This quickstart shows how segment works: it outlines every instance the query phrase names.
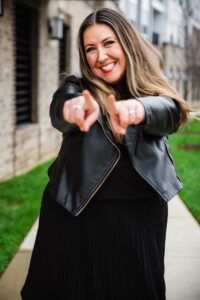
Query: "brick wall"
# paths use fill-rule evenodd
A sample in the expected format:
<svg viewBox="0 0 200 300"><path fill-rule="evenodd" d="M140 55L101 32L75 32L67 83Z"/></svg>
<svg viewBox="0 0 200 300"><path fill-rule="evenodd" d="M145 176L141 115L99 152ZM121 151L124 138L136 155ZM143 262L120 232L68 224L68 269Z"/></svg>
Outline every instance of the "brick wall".
<svg viewBox="0 0 200 300"><path fill-rule="evenodd" d="M53 16L63 13L65 17L65 23L70 27L71 33L71 42L70 46L71 60L71 73L79 73L78 55L77 46L77 35L79 26L85 17L96 8L104 6L105 7L116 8L115 4L111 1L97 1L93 4L89 1L64 1L42 0L28 1L22 0L19 2L25 2L37 9L38 17L37 23L39 28L38 33L38 41L35 46L37 54L37 64L34 68L35 76L35 81L33 82L34 96L34 101L33 105L34 109L33 123L15 127L15 39L14 0L8 0L4 2L4 16L0 18L0 142L0 153L1 157L0 164L0 180L4 180L17 175L21 174L53 156L56 155L60 147L61 139L61 134L54 129L51 125L49 115L49 107L53 93L56 90L58 82L58 41L49 39L48 24L48 19Z"/></svg>
<svg viewBox="0 0 200 300"><path fill-rule="evenodd" d="M3 17L0 17L0 153L1 157L0 162L0 178L5 178L13 176L14 167L13 163L13 159L14 133L15 115L14 100L14 37L13 14L13 6L11 0L6 0L8 1L4 1L4 13Z"/></svg>

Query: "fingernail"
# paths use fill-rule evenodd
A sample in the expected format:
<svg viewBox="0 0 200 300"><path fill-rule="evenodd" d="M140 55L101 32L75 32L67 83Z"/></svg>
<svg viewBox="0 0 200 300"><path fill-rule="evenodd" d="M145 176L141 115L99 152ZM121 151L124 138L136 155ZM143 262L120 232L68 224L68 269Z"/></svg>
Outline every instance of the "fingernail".
<svg viewBox="0 0 200 300"><path fill-rule="evenodd" d="M87 128L80 127L80 130L83 132L87 132L88 131Z"/></svg>

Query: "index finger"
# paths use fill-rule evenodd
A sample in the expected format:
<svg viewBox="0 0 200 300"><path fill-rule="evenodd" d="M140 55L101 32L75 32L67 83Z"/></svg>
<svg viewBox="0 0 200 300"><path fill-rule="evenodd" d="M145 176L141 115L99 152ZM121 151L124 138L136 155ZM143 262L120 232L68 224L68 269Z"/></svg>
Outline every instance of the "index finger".
<svg viewBox="0 0 200 300"><path fill-rule="evenodd" d="M93 107L93 101L94 101L93 97L89 91L90 90L83 90L82 92L82 96L84 96L85 100L84 107L87 109L91 107Z"/></svg>
<svg viewBox="0 0 200 300"><path fill-rule="evenodd" d="M113 114L117 114L119 112L117 108L116 101L116 100L115 96L111 94L111 95L108 96L107 99L108 108L110 113Z"/></svg>

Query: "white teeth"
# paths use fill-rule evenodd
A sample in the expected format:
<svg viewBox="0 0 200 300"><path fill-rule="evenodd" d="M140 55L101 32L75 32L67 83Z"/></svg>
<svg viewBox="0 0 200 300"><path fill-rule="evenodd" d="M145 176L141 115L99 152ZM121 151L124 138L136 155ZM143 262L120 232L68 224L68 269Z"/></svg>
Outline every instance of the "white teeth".
<svg viewBox="0 0 200 300"><path fill-rule="evenodd" d="M116 63L113 63L109 64L103 67L100 68L104 70L108 70L112 69L115 64Z"/></svg>

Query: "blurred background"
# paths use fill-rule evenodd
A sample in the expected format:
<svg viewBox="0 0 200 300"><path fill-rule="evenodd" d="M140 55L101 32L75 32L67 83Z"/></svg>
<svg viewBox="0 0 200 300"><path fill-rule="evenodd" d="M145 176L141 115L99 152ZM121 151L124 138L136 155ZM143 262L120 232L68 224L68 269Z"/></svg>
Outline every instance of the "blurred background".
<svg viewBox="0 0 200 300"><path fill-rule="evenodd" d="M168 79L195 111L195 115L200 113L200 0L115 0L104 1L98 0L56 0L0 0L0 276L8 264L39 214L39 210L44 187L48 180L47 170L57 154L61 143L61 134L52 127L49 116L49 107L53 94L57 87L60 73L79 74L79 61L77 45L77 35L80 24L87 15L98 8L107 7L123 12L146 39L150 41L161 52L164 62L164 73ZM200 121L194 120L186 127L170 137L169 141L178 174L184 184L184 189L181 193L181 198L187 206L198 223L200 222ZM200 247L198 230L193 240L192 249ZM178 246L178 239L174 237L171 244ZM194 264L200 263L200 252ZM196 291L197 298L185 297L184 299L199 299ZM176 216L183 223L179 212ZM27 269L28 259L24 270L23 277ZM180 269L180 276L187 271ZM177 211L183 211L178 205ZM189 249L190 256L195 257ZM185 228L180 227L184 233ZM176 274L173 269L171 274ZM3 288L7 289L7 283ZM189 232L188 237L193 235ZM20 267L24 264L19 263Z"/></svg>
<svg viewBox="0 0 200 300"><path fill-rule="evenodd" d="M79 65L76 39L79 25L86 16L95 9L103 7L109 7L123 12L138 29L142 35L160 50L163 56L165 74L186 100L195 107L200 104L200 86L199 82L200 70L200 2L196 0L130 0L108 1L81 1L71 0L67 1L39 0L26 1L20 0L0 0L0 136L1 140L0 149L0 180L4 180L20 174L28 170L47 159L57 152L60 142L60 135L51 126L49 118L49 106L53 93L57 88L59 74L64 71L71 73L79 73Z"/></svg>

